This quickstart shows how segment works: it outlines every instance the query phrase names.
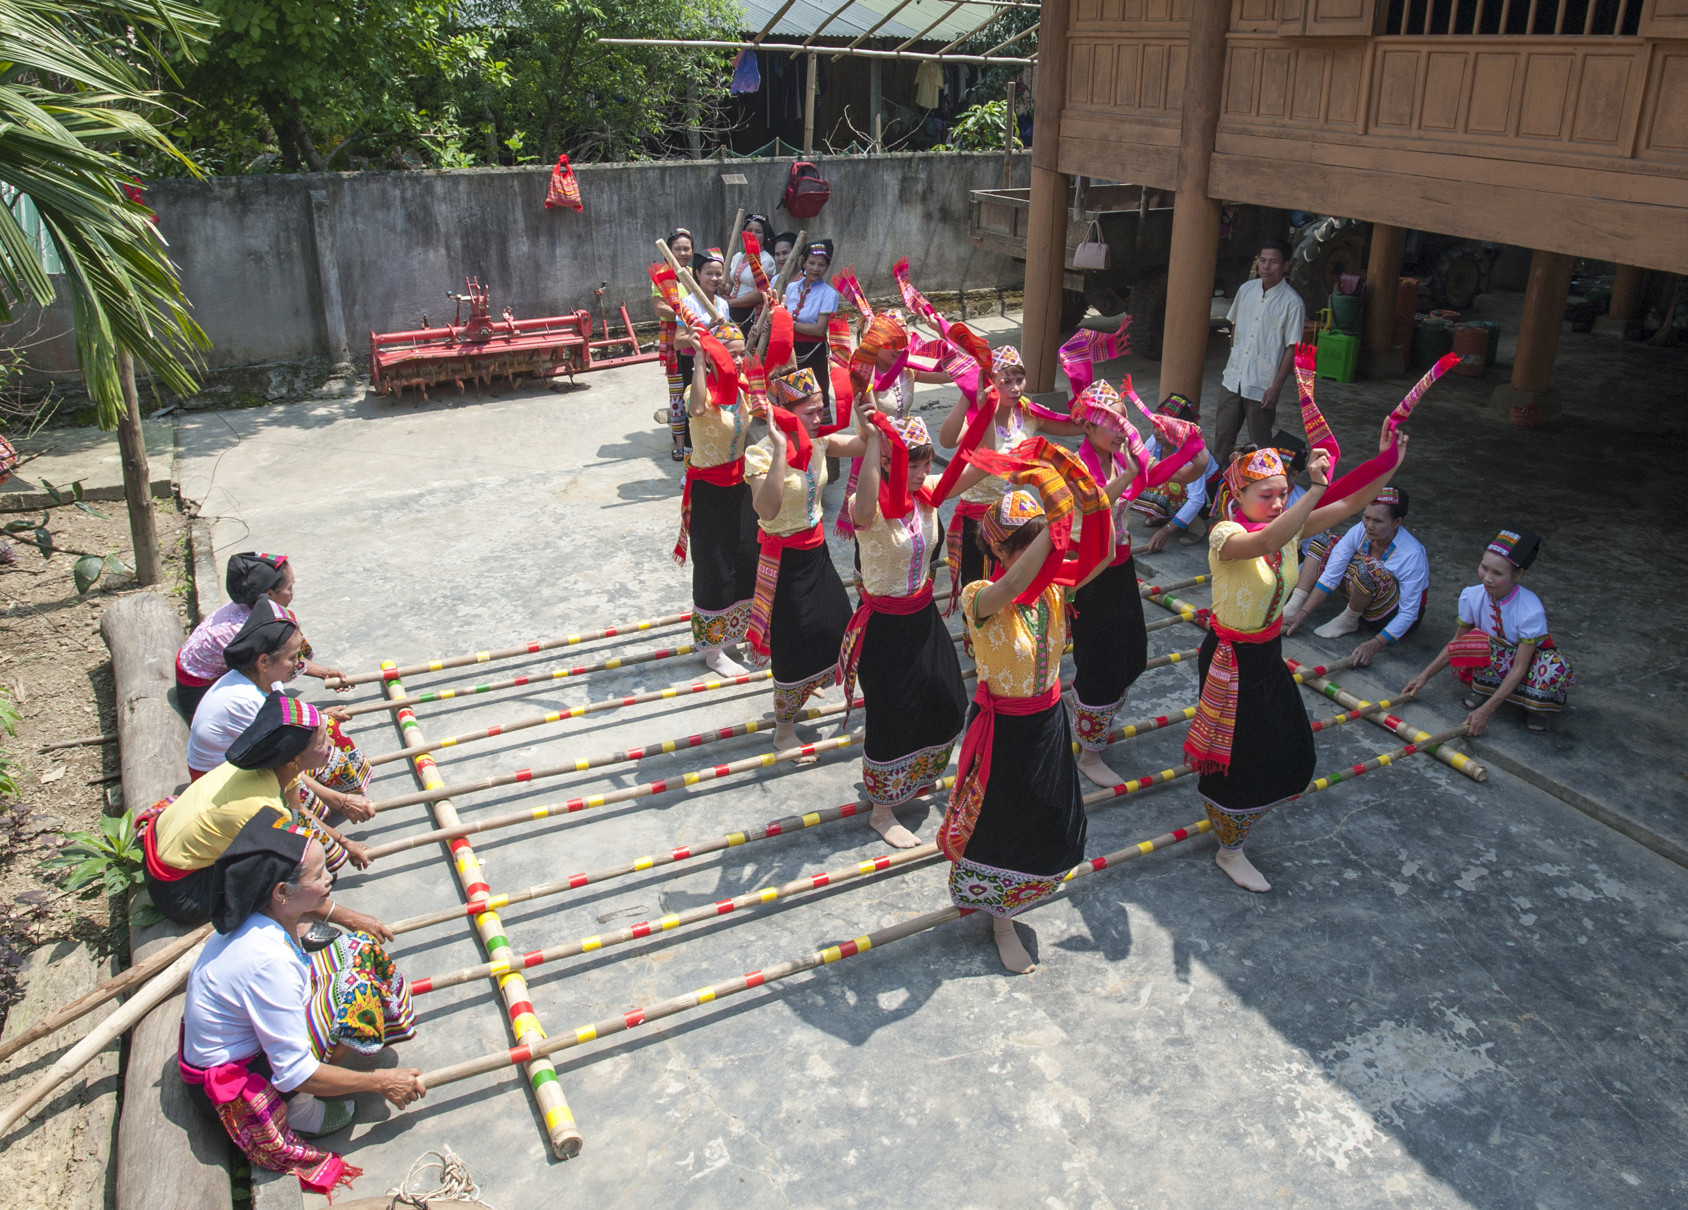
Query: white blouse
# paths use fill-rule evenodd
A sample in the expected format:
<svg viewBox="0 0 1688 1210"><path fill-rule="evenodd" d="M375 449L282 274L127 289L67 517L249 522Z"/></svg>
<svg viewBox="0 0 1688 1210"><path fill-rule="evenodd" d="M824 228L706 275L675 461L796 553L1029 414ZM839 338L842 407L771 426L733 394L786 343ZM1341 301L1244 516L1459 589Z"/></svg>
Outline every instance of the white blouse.
<svg viewBox="0 0 1688 1210"><path fill-rule="evenodd" d="M288 1094L311 1077L320 1064L311 1051L306 1010L310 968L303 954L288 937L281 923L258 911L228 935L213 933L188 977L182 1056L193 1067L205 1069L251 1057L262 1051L271 1067L273 1085Z"/></svg>

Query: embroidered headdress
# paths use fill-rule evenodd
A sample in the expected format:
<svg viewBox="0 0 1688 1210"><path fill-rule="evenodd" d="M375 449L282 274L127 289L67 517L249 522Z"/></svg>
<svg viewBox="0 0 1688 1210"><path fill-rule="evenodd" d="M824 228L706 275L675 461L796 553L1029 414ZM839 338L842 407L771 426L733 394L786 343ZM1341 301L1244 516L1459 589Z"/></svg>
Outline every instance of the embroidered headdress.
<svg viewBox="0 0 1688 1210"><path fill-rule="evenodd" d="M775 402L782 404L798 402L812 395L819 393L820 388L813 370L808 367L803 367L791 373L771 378L769 383Z"/></svg>
<svg viewBox="0 0 1688 1210"><path fill-rule="evenodd" d="M1539 553L1542 540L1538 534L1524 529L1504 529L1488 545L1486 550L1497 554L1522 570L1530 568Z"/></svg>

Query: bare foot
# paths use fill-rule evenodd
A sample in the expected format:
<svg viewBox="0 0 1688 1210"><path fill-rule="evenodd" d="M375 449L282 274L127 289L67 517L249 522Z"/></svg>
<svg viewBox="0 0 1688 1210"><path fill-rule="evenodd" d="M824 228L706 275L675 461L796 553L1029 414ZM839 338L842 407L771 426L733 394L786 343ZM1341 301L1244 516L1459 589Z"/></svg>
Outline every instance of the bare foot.
<svg viewBox="0 0 1688 1210"><path fill-rule="evenodd" d="M993 934L1001 962L1010 974L1028 974L1035 970L1035 964L1019 939L1013 921L1005 918L992 917Z"/></svg>
<svg viewBox="0 0 1688 1210"><path fill-rule="evenodd" d="M711 670L724 677L736 677L746 674L747 669L726 656L722 648L711 648L706 651L705 660L706 664Z"/></svg>
<svg viewBox="0 0 1688 1210"><path fill-rule="evenodd" d="M797 735L794 724L776 724L773 739L773 746L776 752L783 752L804 746ZM797 765L807 765L815 763L818 757L812 753L795 759L793 763Z"/></svg>
<svg viewBox="0 0 1688 1210"><path fill-rule="evenodd" d="M1105 788L1117 787L1124 784L1124 780L1104 762L1100 753L1081 749L1077 762L1078 770L1095 785Z"/></svg>
<svg viewBox="0 0 1688 1210"><path fill-rule="evenodd" d="M1216 855L1216 864L1237 885L1243 889L1257 893L1265 893L1271 890L1270 884L1251 863L1242 850L1221 850Z"/></svg>
<svg viewBox="0 0 1688 1210"><path fill-rule="evenodd" d="M915 847L919 842L915 835L899 823L890 807L875 807L870 815L869 824L887 843L896 848L903 849Z"/></svg>

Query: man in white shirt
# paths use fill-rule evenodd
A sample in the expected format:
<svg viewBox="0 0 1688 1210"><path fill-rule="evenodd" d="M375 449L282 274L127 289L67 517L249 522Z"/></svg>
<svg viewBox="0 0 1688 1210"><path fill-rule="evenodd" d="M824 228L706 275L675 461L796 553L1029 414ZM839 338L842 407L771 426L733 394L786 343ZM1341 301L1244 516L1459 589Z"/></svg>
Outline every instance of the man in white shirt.
<svg viewBox="0 0 1688 1210"><path fill-rule="evenodd" d="M1221 469L1227 465L1245 419L1253 445L1270 445L1279 393L1293 369L1294 347L1301 339L1305 321L1305 306L1298 292L1285 280L1292 249L1285 241L1273 239L1263 242L1256 263L1259 277L1241 285L1227 315L1233 327L1231 352L1222 377L1222 391L1216 414L1214 456Z"/></svg>

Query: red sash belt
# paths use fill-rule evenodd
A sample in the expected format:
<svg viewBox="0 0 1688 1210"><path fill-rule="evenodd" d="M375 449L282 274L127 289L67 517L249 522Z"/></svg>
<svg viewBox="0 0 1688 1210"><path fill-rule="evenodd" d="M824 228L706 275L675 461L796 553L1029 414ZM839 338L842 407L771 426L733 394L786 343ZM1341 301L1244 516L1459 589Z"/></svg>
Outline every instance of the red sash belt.
<svg viewBox="0 0 1688 1210"><path fill-rule="evenodd" d="M743 480L744 462L742 457L716 466L702 468L694 466L688 456L686 463L682 497L682 510L681 525L677 542L672 553L676 562L683 565L688 554L691 516L691 493L693 481L698 480L718 486L728 487Z"/></svg>
<svg viewBox="0 0 1688 1210"><path fill-rule="evenodd" d="M904 616L919 613L931 604L934 596L929 576L921 589L911 596L901 597L890 596L880 597L862 591L860 605L851 617L843 638L836 682L843 685L846 708L844 723L848 724L861 649L861 643L868 622L874 613Z"/></svg>
<svg viewBox="0 0 1688 1210"><path fill-rule="evenodd" d="M1214 772L1225 774L1229 772L1238 706L1238 667L1235 643L1256 644L1269 642L1280 634L1283 619L1281 614L1266 627L1257 631L1237 631L1222 625L1216 617L1210 617L1208 625L1219 641L1204 681L1196 715L1187 734L1184 749L1187 763L1199 774Z"/></svg>
<svg viewBox="0 0 1688 1210"><path fill-rule="evenodd" d="M953 862L960 860L976 825L990 776L996 714L1020 716L1036 714L1060 702L1060 687L1058 681L1040 695L1025 698L997 696L982 679L972 700L980 707L964 735L949 806L936 841L947 858Z"/></svg>
<svg viewBox="0 0 1688 1210"><path fill-rule="evenodd" d="M757 571L757 579L746 640L755 651L764 656L769 655L768 631L781 557L784 548L811 549L825 543L824 527L817 523L812 529L788 535L773 535L761 530L759 535L761 550Z"/></svg>
<svg viewBox="0 0 1688 1210"><path fill-rule="evenodd" d="M155 879L165 882L174 882L185 878L195 871L177 869L162 861L157 852L155 833L155 825L158 817L176 798L170 796L139 813L135 821L135 827L142 844L145 870Z"/></svg>
<svg viewBox="0 0 1688 1210"><path fill-rule="evenodd" d="M175 674L178 684L190 687L207 687L213 684L214 680L203 678L186 671L182 665L181 652L179 649L176 657L175 666Z"/></svg>
<svg viewBox="0 0 1688 1210"><path fill-rule="evenodd" d="M962 585L960 581L964 519L980 520L989 512L990 504L963 501L958 501L946 532L946 561L950 572L952 593L943 616L949 617L959 605Z"/></svg>

